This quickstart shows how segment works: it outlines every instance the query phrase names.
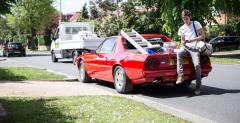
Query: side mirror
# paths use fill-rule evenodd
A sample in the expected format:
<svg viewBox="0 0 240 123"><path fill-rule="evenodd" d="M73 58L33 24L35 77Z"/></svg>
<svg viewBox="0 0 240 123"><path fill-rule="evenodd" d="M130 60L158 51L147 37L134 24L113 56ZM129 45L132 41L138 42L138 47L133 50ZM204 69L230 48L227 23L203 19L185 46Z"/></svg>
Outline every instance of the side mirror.
<svg viewBox="0 0 240 123"><path fill-rule="evenodd" d="M52 39L54 42L56 39L56 37L52 36L51 40Z"/></svg>

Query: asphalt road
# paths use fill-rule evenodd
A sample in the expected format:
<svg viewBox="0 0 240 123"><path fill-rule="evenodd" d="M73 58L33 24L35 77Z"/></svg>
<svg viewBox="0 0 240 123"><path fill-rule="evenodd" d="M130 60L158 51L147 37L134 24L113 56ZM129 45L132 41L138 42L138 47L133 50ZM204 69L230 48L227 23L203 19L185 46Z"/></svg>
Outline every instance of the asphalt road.
<svg viewBox="0 0 240 123"><path fill-rule="evenodd" d="M200 96L194 96L193 93L194 84L192 84L190 88L185 90L177 90L172 86L168 85L162 86L158 85L152 86L141 86L136 88L133 94L134 95L170 106L174 108L206 118L212 120L222 123L238 123L240 120L240 65L213 64L213 70L207 78L203 78L203 94ZM35 53L33 54L28 54L27 57L11 57L4 61L0 61L0 66L35 66L45 68L64 73L74 76L78 77L78 72L75 66L71 62L71 60L62 60L58 63L52 63L49 53ZM95 82L91 84L98 87L103 88L116 94L113 85L105 82ZM0 57L0 60L4 60L4 57Z"/></svg>

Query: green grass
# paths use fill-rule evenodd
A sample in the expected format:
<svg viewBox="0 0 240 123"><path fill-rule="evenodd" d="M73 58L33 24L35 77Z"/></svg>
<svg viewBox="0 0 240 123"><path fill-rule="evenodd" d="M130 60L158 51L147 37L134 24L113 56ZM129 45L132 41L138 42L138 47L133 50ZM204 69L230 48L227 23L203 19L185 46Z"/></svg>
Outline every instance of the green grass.
<svg viewBox="0 0 240 123"><path fill-rule="evenodd" d="M33 68L27 67L0 67L0 80L14 80L18 81L23 80L60 80L64 78L66 77L62 75L58 75L53 73L48 72L45 70Z"/></svg>
<svg viewBox="0 0 240 123"><path fill-rule="evenodd" d="M7 116L2 120L5 122L33 123L89 123L93 122L100 123L184 123L188 121L186 121L168 114L163 113L156 110L148 107L142 103L121 97L111 96L82 96L78 97L55 97L43 98L21 97L10 97L0 98L0 102L2 103L5 108L7 112Z"/></svg>
<svg viewBox="0 0 240 123"><path fill-rule="evenodd" d="M211 62L215 63L226 64L240 64L240 59L238 58L221 58L211 57L210 60L211 58Z"/></svg>

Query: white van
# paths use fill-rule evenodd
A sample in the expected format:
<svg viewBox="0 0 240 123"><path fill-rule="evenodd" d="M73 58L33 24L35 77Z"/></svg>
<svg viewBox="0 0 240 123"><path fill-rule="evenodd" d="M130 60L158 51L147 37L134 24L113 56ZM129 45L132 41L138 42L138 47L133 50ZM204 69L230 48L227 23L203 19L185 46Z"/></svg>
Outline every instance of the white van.
<svg viewBox="0 0 240 123"><path fill-rule="evenodd" d="M51 45L51 53L52 61L54 62L58 62L58 59L71 58L73 59L73 64L75 60L82 52L83 51L87 49L94 50L97 48L104 39L105 38L99 38L94 32L94 25L88 22L64 22L60 24L53 37L53 39Z"/></svg>

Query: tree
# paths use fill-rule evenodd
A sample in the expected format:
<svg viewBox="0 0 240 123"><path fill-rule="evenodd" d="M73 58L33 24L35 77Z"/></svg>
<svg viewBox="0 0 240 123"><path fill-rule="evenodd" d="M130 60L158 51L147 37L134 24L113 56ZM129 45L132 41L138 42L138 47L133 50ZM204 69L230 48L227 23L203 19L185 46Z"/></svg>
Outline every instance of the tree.
<svg viewBox="0 0 240 123"><path fill-rule="evenodd" d="M16 30L20 30L22 32L27 32L31 34L31 42L33 42L33 41L36 37L37 32L40 31L44 30L50 23L52 21L51 19L53 15L53 14L56 10L51 6L53 1L51 0L40 0L42 1L36 0L18 0L15 5L14 4L11 8L11 14L7 14L8 25L14 29Z"/></svg>
<svg viewBox="0 0 240 123"><path fill-rule="evenodd" d="M142 33L158 33L162 32L162 28L161 30L162 24L162 20L163 19L159 18L160 14L159 8L149 9L145 8L144 6L140 6L138 2L135 2L130 0L128 1L123 3L122 5L122 9L124 13L122 17L122 28L128 31L133 28L139 32ZM141 7L143 11L136 10L136 6Z"/></svg>
<svg viewBox="0 0 240 123"><path fill-rule="evenodd" d="M1 14L5 14L9 12L10 12L10 7L11 7L14 2L15 4L15 0L1 0L0 3L0 9L1 7L0 12L0 16Z"/></svg>
<svg viewBox="0 0 240 123"><path fill-rule="evenodd" d="M3 42L3 40L11 39L14 35L15 37L15 33L7 24L7 19L4 17L0 17L0 39L2 44Z"/></svg>
<svg viewBox="0 0 240 123"><path fill-rule="evenodd" d="M90 7L90 11L91 19L96 19L100 17L100 14L97 9L95 3L94 5Z"/></svg>
<svg viewBox="0 0 240 123"><path fill-rule="evenodd" d="M106 16L102 18L99 23L96 23L96 30L98 35L105 36L110 36L117 35L119 31L118 28L117 22L115 21L116 19L116 17L112 16Z"/></svg>
<svg viewBox="0 0 240 123"><path fill-rule="evenodd" d="M97 6L103 10L103 16L108 16L108 12L113 13L113 10L114 12L117 8L117 2L114 1L116 0L105 0L101 1L103 0L98 0L96 3L99 5Z"/></svg>
<svg viewBox="0 0 240 123"><path fill-rule="evenodd" d="M81 17L84 19L85 19L89 18L88 11L86 7L86 3L85 3L82 9L81 13Z"/></svg>
<svg viewBox="0 0 240 123"><path fill-rule="evenodd" d="M193 20L197 20L201 22L204 26L206 25L205 21L214 21L213 14L214 11L213 8L217 8L215 9L217 12L224 11L227 13L230 13L234 15L240 15L240 8L239 10L240 1L238 0L232 0L230 1L222 0L180 0L182 1L176 0L139 0L143 3L142 4L150 8L154 6L154 4L158 4L159 9L160 7L160 12L159 16L164 22L162 29L172 37L176 40L176 39L179 40L177 34L178 29L182 22L180 15L182 9L189 9L192 13Z"/></svg>

